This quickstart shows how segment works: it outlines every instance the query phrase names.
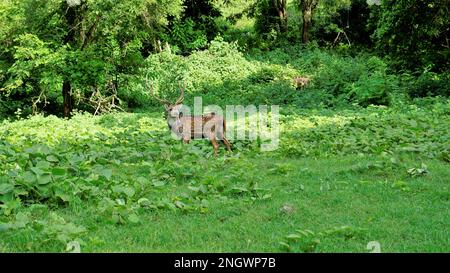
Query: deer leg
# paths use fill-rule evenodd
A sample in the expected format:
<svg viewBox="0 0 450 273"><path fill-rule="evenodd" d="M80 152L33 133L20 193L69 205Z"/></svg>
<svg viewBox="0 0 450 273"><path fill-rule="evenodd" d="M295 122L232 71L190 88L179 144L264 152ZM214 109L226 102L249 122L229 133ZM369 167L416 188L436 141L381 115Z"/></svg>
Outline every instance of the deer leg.
<svg viewBox="0 0 450 273"><path fill-rule="evenodd" d="M217 157L217 156L219 145L216 140L214 135L212 133L209 138L213 146L214 150L214 156Z"/></svg>
<svg viewBox="0 0 450 273"><path fill-rule="evenodd" d="M221 129L223 130L219 130L218 134L218 138L226 145L228 151L231 151L231 145L229 141L225 138L225 136L223 128Z"/></svg>
<svg viewBox="0 0 450 273"><path fill-rule="evenodd" d="M226 146L228 151L231 151L231 143L224 137L223 136L222 140Z"/></svg>
<svg viewBox="0 0 450 273"><path fill-rule="evenodd" d="M185 138L183 140L184 145L185 144L189 144L190 140L191 139Z"/></svg>

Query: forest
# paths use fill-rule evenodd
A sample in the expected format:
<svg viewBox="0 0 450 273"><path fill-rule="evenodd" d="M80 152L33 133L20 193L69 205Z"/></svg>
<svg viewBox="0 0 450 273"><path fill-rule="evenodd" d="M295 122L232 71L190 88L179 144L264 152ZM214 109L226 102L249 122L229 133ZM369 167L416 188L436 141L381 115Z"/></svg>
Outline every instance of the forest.
<svg viewBox="0 0 450 273"><path fill-rule="evenodd" d="M0 252L406 252L450 252L450 210L450 0L52 0L0 0ZM255 134L266 129L272 133L275 148L265 151L267 136ZM197 119L202 124L201 140L189 135ZM244 109L242 115L217 112L224 108ZM274 122L268 125L262 123L264 105L268 108L267 117ZM181 106L195 107L192 116L181 110ZM202 127L213 121L211 133ZM244 137L232 137L241 129ZM196 112L198 99L204 107Z"/></svg>

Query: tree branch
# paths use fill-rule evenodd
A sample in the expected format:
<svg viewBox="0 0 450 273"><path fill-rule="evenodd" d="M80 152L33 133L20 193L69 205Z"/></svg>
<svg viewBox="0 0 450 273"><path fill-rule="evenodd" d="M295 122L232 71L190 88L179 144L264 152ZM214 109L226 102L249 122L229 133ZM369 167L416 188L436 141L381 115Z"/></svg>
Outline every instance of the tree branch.
<svg viewBox="0 0 450 273"><path fill-rule="evenodd" d="M101 18L101 15L97 15L96 19L92 26L89 29L87 33L86 37L83 41L82 43L81 50L84 50L85 48L92 39L93 39L96 28L98 23Z"/></svg>

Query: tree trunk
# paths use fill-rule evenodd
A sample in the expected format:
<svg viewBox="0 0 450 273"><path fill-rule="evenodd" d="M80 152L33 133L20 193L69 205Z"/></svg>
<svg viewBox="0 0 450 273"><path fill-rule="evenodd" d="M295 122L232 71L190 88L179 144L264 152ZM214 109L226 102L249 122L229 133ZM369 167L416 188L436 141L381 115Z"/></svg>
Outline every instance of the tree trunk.
<svg viewBox="0 0 450 273"><path fill-rule="evenodd" d="M72 102L71 89L71 85L69 81L65 80L63 83L62 92L63 98L64 116L65 117L70 118L72 110Z"/></svg>
<svg viewBox="0 0 450 273"><path fill-rule="evenodd" d="M71 44L75 43L75 33L77 26L77 11L79 11L84 2L80 2L79 4L69 5L67 1L63 1L61 4L61 8L64 13L63 13L68 25L67 33L64 40L64 44ZM64 117L70 118L73 107L71 92L71 85L69 77L67 75L64 77L62 89Z"/></svg>
<svg viewBox="0 0 450 273"><path fill-rule="evenodd" d="M308 11L303 11L303 19L302 38L302 43L306 44L307 43L309 42L309 34L311 23L311 10L306 10Z"/></svg>
<svg viewBox="0 0 450 273"><path fill-rule="evenodd" d="M286 0L272 0L274 8L276 9L279 20L280 31L284 33L286 33L288 30L288 20L286 10Z"/></svg>
<svg viewBox="0 0 450 273"><path fill-rule="evenodd" d="M300 0L301 7L302 11L303 22L302 31L302 43L306 44L307 43L308 43L310 39L309 34L312 22L313 12L318 3L319 0Z"/></svg>

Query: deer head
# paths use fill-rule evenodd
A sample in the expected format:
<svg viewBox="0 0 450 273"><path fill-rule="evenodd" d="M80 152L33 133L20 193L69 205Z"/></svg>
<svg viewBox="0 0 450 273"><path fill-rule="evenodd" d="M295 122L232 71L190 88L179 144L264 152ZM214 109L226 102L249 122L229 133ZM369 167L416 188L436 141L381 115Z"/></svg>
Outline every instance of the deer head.
<svg viewBox="0 0 450 273"><path fill-rule="evenodd" d="M182 86L180 82L179 84L180 90L180 97L175 101L177 102L173 103L167 100L157 97L154 92L153 85L151 82L150 85L147 78L146 80L146 84L150 91L151 96L163 104L164 108L165 108L167 117L172 119L179 118L182 114L181 110L182 106L182 103L184 99L184 93L185 85Z"/></svg>

